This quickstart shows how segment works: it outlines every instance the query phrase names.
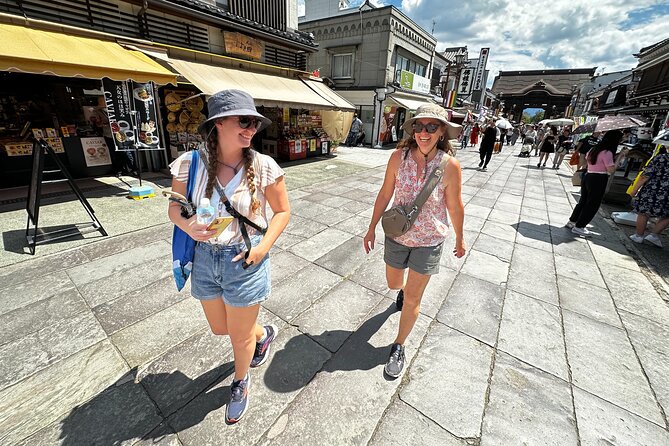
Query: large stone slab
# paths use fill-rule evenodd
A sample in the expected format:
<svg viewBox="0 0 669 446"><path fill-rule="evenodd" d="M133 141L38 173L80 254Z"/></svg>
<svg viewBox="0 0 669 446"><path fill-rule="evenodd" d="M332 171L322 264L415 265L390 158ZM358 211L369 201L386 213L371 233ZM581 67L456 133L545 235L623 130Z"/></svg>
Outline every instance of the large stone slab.
<svg viewBox="0 0 669 446"><path fill-rule="evenodd" d="M513 243L506 240L504 240L485 234L481 233L476 239L475 243L471 247L478 251L493 255L503 261L507 262L511 261L514 245Z"/></svg>
<svg viewBox="0 0 669 446"><path fill-rule="evenodd" d="M505 289L486 281L464 274L460 274L455 281L437 316L437 320L447 325L473 337L491 346L495 345L499 326L504 298Z"/></svg>
<svg viewBox="0 0 669 446"><path fill-rule="evenodd" d="M669 382L667 378L669 374L669 327L627 312L620 311L621 317L637 353L643 369L649 380L657 399L662 406L666 415L669 411Z"/></svg>
<svg viewBox="0 0 669 446"><path fill-rule="evenodd" d="M300 333L291 326L280 332L273 344L273 353L267 364L251 371L251 385L249 391L249 407L244 420L233 426L227 426L225 422L225 407L229 401L229 387L231 378L227 378L208 389L168 419L169 424L178 434L183 446L206 446L255 444L265 432L288 410L296 396L306 386L311 384L312 379L328 358L330 354L307 336Z"/></svg>
<svg viewBox="0 0 669 446"><path fill-rule="evenodd" d="M521 245L516 245L513 256L509 273L509 278L507 284L507 288L538 299L557 305L558 303L558 293L554 265L553 255L545 251Z"/></svg>
<svg viewBox="0 0 669 446"><path fill-rule="evenodd" d="M320 266L344 277L349 275L369 259L363 248L363 239L359 237L352 237L339 246L333 249L323 256L317 259L314 263Z"/></svg>
<svg viewBox="0 0 669 446"><path fill-rule="evenodd" d="M291 321L309 307L329 290L342 280L342 277L316 265L312 264L298 271L290 277L280 283L274 288L270 297L264 304L265 307L286 321Z"/></svg>
<svg viewBox="0 0 669 446"><path fill-rule="evenodd" d="M0 444L14 444L56 421L60 419L77 406L83 404L117 381L129 368L108 341L103 341L77 353L31 376L19 383L0 392Z"/></svg>
<svg viewBox="0 0 669 446"><path fill-rule="evenodd" d="M543 250L552 253L553 249L551 237L549 231L538 231L526 229L524 226L520 226L516 238L516 243L534 248Z"/></svg>
<svg viewBox="0 0 669 446"><path fill-rule="evenodd" d="M564 257L560 255L555 255L555 265L557 274L561 276L578 280L600 287L605 288L606 286L599 269L596 263L587 261Z"/></svg>
<svg viewBox="0 0 669 446"><path fill-rule="evenodd" d="M384 297L351 281L345 280L328 292L292 322L300 331L308 335L322 346L332 352L336 352L372 310ZM345 307L346 311L342 311Z"/></svg>
<svg viewBox="0 0 669 446"><path fill-rule="evenodd" d="M669 444L669 432L665 429L606 401L578 388L574 388L574 401L580 437L582 446L656 446Z"/></svg>
<svg viewBox="0 0 669 446"><path fill-rule="evenodd" d="M94 243L89 244L80 248L81 252L87 256L90 260L95 260L113 255L130 251L136 248L140 248L154 242L163 240L168 236L170 241L174 226L171 222L165 224L159 225L125 234L115 237L106 238Z"/></svg>
<svg viewBox="0 0 669 446"><path fill-rule="evenodd" d="M466 441L458 438L448 432L430 419L397 398L385 413L372 439L368 446L385 446L390 444L413 445L467 446L470 444Z"/></svg>
<svg viewBox="0 0 669 446"><path fill-rule="evenodd" d="M260 444L267 445L320 444L354 445L367 444L401 380L389 380L384 377L383 368L389 353L389 346L396 335L399 316L387 302L382 302L374 312L374 316L364 323L298 396L291 405L271 427ZM428 325L428 320L421 315L406 343L407 365L411 361Z"/></svg>
<svg viewBox="0 0 669 446"><path fill-rule="evenodd" d="M564 233L561 232L551 231L551 235L553 247L553 252L558 255L570 258L594 263L595 260L588 243L583 239L579 237L575 237L572 233L564 229ZM559 231L563 231L561 227Z"/></svg>
<svg viewBox="0 0 669 446"><path fill-rule="evenodd" d="M350 234L333 228L329 228L309 238L292 246L287 250L305 259L312 262L321 257L351 238Z"/></svg>
<svg viewBox="0 0 669 446"><path fill-rule="evenodd" d="M478 251L475 249L469 251L467 259L459 272L488 281L496 285L502 285L507 282L509 269L509 263L504 261L493 255Z"/></svg>
<svg viewBox="0 0 669 446"><path fill-rule="evenodd" d="M557 306L508 290L505 300L497 348L544 371L552 374L566 381L569 379L564 347L560 312Z"/></svg>
<svg viewBox="0 0 669 446"><path fill-rule="evenodd" d="M326 224L320 223L313 220L298 216L299 215L292 215L288 226L285 228L284 233L290 234L305 238L308 238L324 230L328 227Z"/></svg>
<svg viewBox="0 0 669 446"><path fill-rule="evenodd" d="M640 268L637 262L625 246L624 244L618 243L613 243L595 240L592 240L589 244L592 251L598 263L610 264L635 271L640 271Z"/></svg>
<svg viewBox="0 0 669 446"><path fill-rule="evenodd" d="M80 312L89 310L86 303L74 287L51 297L41 300L0 315L0 345L7 343L26 336L44 327L54 325L65 319L69 318Z"/></svg>
<svg viewBox="0 0 669 446"><path fill-rule="evenodd" d="M17 309L59 294L67 293L76 294L77 292L73 283L64 272L60 272L46 275L39 278L41 280L32 280L24 282L19 282L7 287L0 289L0 314L5 314Z"/></svg>
<svg viewBox="0 0 669 446"><path fill-rule="evenodd" d="M598 287L590 284L562 276L557 277L558 284L560 303L562 307L604 323L617 327L621 326L619 318L613 303L613 299L607 289Z"/></svg>
<svg viewBox="0 0 669 446"><path fill-rule="evenodd" d="M491 207L477 205L470 203L465 206L465 214L467 218L474 217L479 218L483 220L487 219L491 211Z"/></svg>
<svg viewBox="0 0 669 446"><path fill-rule="evenodd" d="M646 276L641 273L611 265L606 266L608 267L601 269L604 279L618 309L626 311L649 319L662 324L669 326L669 307L662 299Z"/></svg>
<svg viewBox="0 0 669 446"><path fill-rule="evenodd" d="M271 271L272 287L274 288L282 281L307 266L310 263L289 251L283 251L270 257L272 269Z"/></svg>
<svg viewBox="0 0 669 446"><path fill-rule="evenodd" d="M577 434L569 384L552 376L502 353L497 354L491 386L489 401L482 427L481 446L510 445L514 444L567 446L579 444Z"/></svg>
<svg viewBox="0 0 669 446"><path fill-rule="evenodd" d="M150 244L141 246L109 256L100 258L94 261L81 265L66 270L73 283L79 287L119 273L120 272L130 270L153 260L160 258L164 258L167 263L167 269L170 265L170 260L171 249L170 244L163 240Z"/></svg>
<svg viewBox="0 0 669 446"><path fill-rule="evenodd" d="M75 249L61 253L47 256L43 258L17 263L13 265L3 266L0 270L0 289L18 285L19 283L32 281L38 277L44 277L50 274L88 262L89 258L79 249Z"/></svg>
<svg viewBox="0 0 669 446"><path fill-rule="evenodd" d="M352 281L372 290L380 294L389 295L398 293L397 291L391 292L387 286L386 275L386 265L383 259L383 249L377 247L374 251L370 252L368 261L364 263L347 278Z"/></svg>
<svg viewBox="0 0 669 446"><path fill-rule="evenodd" d="M401 399L454 435L463 438L480 436L480 430L484 409L493 352L491 347L438 323L432 326L409 372L409 380L406 385L400 392Z"/></svg>
<svg viewBox="0 0 669 446"><path fill-rule="evenodd" d="M430 318L434 318L437 314L443 303L449 294L449 291L458 273L448 269L440 269L439 273L431 276L430 280L423 294L420 306L420 312ZM391 294L391 298L396 298L396 294Z"/></svg>
<svg viewBox="0 0 669 446"><path fill-rule="evenodd" d="M141 365L165 352L173 346L183 341L208 326L200 304L196 299L186 299L162 311L152 315L132 325L117 332L111 336L113 342L131 367Z"/></svg>
<svg viewBox="0 0 669 446"><path fill-rule="evenodd" d="M572 374L572 380L575 385L608 401L658 424L664 423L659 408L652 394L647 380L642 371L634 351L627 338L624 331L565 310L563 314L567 351Z"/></svg>
<svg viewBox="0 0 669 446"><path fill-rule="evenodd" d="M39 330L1 346L0 353L0 390L8 387L45 368L104 339L105 335L98 322L90 311L84 311L50 325L43 326Z"/></svg>
<svg viewBox="0 0 669 446"><path fill-rule="evenodd" d="M516 235L516 229L512 226L513 222L507 224L503 224L495 222L488 220L484 225L481 230L482 233L505 240L512 242L515 241Z"/></svg>

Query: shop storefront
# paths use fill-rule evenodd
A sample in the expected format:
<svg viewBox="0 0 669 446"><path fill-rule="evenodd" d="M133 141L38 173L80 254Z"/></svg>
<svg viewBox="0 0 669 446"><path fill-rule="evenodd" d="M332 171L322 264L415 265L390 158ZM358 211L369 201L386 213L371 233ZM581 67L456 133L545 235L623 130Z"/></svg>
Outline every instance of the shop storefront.
<svg viewBox="0 0 669 446"><path fill-rule="evenodd" d="M176 76L138 51L130 51L113 42L10 25L0 24L0 188L22 186L28 184L33 140L42 137L54 150L74 177L85 177L103 175L119 171L121 163L126 163L125 153L116 151L120 142L135 141L144 138L145 145L160 149L155 119L145 119L144 129L129 136L133 126L129 120L121 120L110 114L102 79L117 84L132 79L138 83L130 87L128 102L148 103L153 91L153 83L175 83ZM127 127L119 128L124 121Z"/></svg>

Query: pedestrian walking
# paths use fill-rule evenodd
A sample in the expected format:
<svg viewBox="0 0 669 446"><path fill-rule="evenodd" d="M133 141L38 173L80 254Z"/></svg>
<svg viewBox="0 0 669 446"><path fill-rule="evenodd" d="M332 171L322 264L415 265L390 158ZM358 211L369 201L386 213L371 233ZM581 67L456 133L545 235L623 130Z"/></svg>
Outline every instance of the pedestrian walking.
<svg viewBox="0 0 669 446"><path fill-rule="evenodd" d="M644 240L662 248L660 233L669 226L669 155L666 151L666 147L662 146L659 152L644 169L642 174L630 193L634 199L633 210L637 213L636 226L636 233L629 236L634 242L642 244ZM650 217L655 217L659 219L654 225L653 229L648 235L644 236L645 230Z"/></svg>
<svg viewBox="0 0 669 446"><path fill-rule="evenodd" d="M507 133L507 129L499 128L498 128L497 132L497 137L499 141L499 152L501 152L506 138Z"/></svg>
<svg viewBox="0 0 669 446"><path fill-rule="evenodd" d="M486 127L484 127L483 132L483 136L479 150L480 156L479 170L486 171L492 155L494 149L497 132L495 125L493 120L489 120Z"/></svg>
<svg viewBox="0 0 669 446"><path fill-rule="evenodd" d="M355 112L349 133L345 141L345 146L357 146L359 138L362 131L362 122L358 116Z"/></svg>
<svg viewBox="0 0 669 446"><path fill-rule="evenodd" d="M257 112L252 97L242 90L225 90L212 95L208 101L209 118L199 127L207 146L194 178L193 202L198 205L203 198L208 198L219 216L236 217L216 238L206 223L198 223L196 216L186 219L181 215L179 205L171 203L168 212L170 220L197 242L193 262L191 285L191 295L200 301L212 332L217 335L230 335L234 357L234 376L231 387L231 396L224 415L228 423L236 423L246 413L251 380L249 368L261 366L267 359L270 347L277 333L277 328L271 325L263 327L257 324L260 303L266 300L270 292L270 262L268 252L289 221L290 211L283 171L271 157L258 153L250 147L252 138L257 132L270 124L270 120ZM192 152L187 152L179 157L170 167L173 176L172 189L186 196ZM270 205L273 215L268 224L265 211L266 204ZM256 228L267 228L264 236Z"/></svg>
<svg viewBox="0 0 669 446"><path fill-rule="evenodd" d="M446 111L436 104L419 106L414 117L406 121L403 127L409 138L402 141L389 159L383 184L376 199L370 225L363 241L364 248L367 253L374 248L376 227L388 205L390 199L394 196L393 206L413 203L434 170L444 164L443 176L424 204L418 211L418 215L414 223L406 233L394 238L386 236L384 246L384 260L386 264L386 279L390 289L398 290L397 305L401 312L398 334L391 347L389 358L384 368L386 375L395 378L400 375L405 364L404 344L419 315L421 299L431 276L438 273L443 244L447 234L450 216L456 239L453 252L456 257L463 257L466 251L463 233L464 207L461 196L461 169L458 160L451 156L452 151L449 140L457 136L459 127L449 122Z"/></svg>
<svg viewBox="0 0 669 446"><path fill-rule="evenodd" d="M515 146L515 145L517 141L520 136L521 130L518 125L512 130L512 135L511 133L509 144L513 146Z"/></svg>
<svg viewBox="0 0 669 446"><path fill-rule="evenodd" d="M557 136L558 132L556 127L551 126L549 131L544 135L543 139L540 144L540 157L538 162L537 167L546 167L546 164L550 156L555 150L555 145L557 141Z"/></svg>
<svg viewBox="0 0 669 446"><path fill-rule="evenodd" d="M474 124L471 131L470 140L471 145L474 146L478 144L478 140L480 131L480 127L478 123L474 123Z"/></svg>
<svg viewBox="0 0 669 446"><path fill-rule="evenodd" d="M542 142L545 135L547 131L547 126L543 126L539 125L536 131L536 135L534 149L534 156L537 156Z"/></svg>
<svg viewBox="0 0 669 446"><path fill-rule="evenodd" d="M591 135L579 141L576 147L575 154L571 156L577 155L579 158L578 165L577 169L580 170L586 168L587 164L586 154L590 151L589 150L597 144L599 140L600 132L593 132Z"/></svg>
<svg viewBox="0 0 669 446"><path fill-rule="evenodd" d="M565 127L562 132L558 137L555 153L553 157L553 164L552 168L556 170L559 169L566 155L570 150L572 145L572 141L569 128Z"/></svg>
<svg viewBox="0 0 669 446"><path fill-rule="evenodd" d="M605 133L601 141L586 154L587 162L587 172L584 176L582 181L580 198L572 213L566 226L571 229L573 233L582 236L588 236L592 234L586 227L594 217L598 210L605 192L609 174L614 174L616 164L614 157L619 143L622 137L622 132L618 130L612 130Z"/></svg>
<svg viewBox="0 0 669 446"><path fill-rule="evenodd" d="M469 141L471 130L472 132L472 125L468 122L463 128L461 133L460 136L461 150L463 150L466 148Z"/></svg>

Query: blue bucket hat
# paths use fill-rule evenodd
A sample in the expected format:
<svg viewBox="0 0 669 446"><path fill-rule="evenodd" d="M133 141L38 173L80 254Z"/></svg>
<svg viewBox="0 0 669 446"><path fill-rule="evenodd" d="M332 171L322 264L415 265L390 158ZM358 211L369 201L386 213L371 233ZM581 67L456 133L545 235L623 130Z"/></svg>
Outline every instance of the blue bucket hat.
<svg viewBox="0 0 669 446"><path fill-rule="evenodd" d="M252 116L256 118L261 122L261 126L258 131L262 130L271 124L271 120L257 112L253 98L245 91L233 89L229 89L220 91L209 97L207 102L208 114L208 119L199 125L198 130L201 135L206 138L209 131L209 127L216 119L228 116Z"/></svg>

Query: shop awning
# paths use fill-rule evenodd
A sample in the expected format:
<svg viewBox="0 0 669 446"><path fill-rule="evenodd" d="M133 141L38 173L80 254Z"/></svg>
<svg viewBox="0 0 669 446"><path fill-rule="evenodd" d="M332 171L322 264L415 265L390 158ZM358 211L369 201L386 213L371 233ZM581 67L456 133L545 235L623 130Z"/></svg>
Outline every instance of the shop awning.
<svg viewBox="0 0 669 446"><path fill-rule="evenodd" d="M393 102L394 102L401 107L403 107L411 111L415 111L419 106L427 104L433 104L434 102L429 97L422 98L418 96L411 97L402 95L392 94L387 97Z"/></svg>
<svg viewBox="0 0 669 446"><path fill-rule="evenodd" d="M330 110L338 108L317 93L299 79L257 73L192 62L174 59L170 59L169 64L205 94L210 95L225 89L239 89L247 91L254 99L257 106L300 108L318 110Z"/></svg>
<svg viewBox="0 0 669 446"><path fill-rule="evenodd" d="M5 71L97 79L105 77L118 81L130 79L140 82L154 81L159 84L176 83L176 75L152 60L141 52L128 50L113 42L40 30L31 29L20 26L0 24L0 71Z"/></svg>
<svg viewBox="0 0 669 446"><path fill-rule="evenodd" d="M355 105L352 104L344 98L340 96L321 81L309 80L303 79L303 82L307 85L313 90L328 101L333 104L333 106L341 110L348 110L352 111L356 109Z"/></svg>

